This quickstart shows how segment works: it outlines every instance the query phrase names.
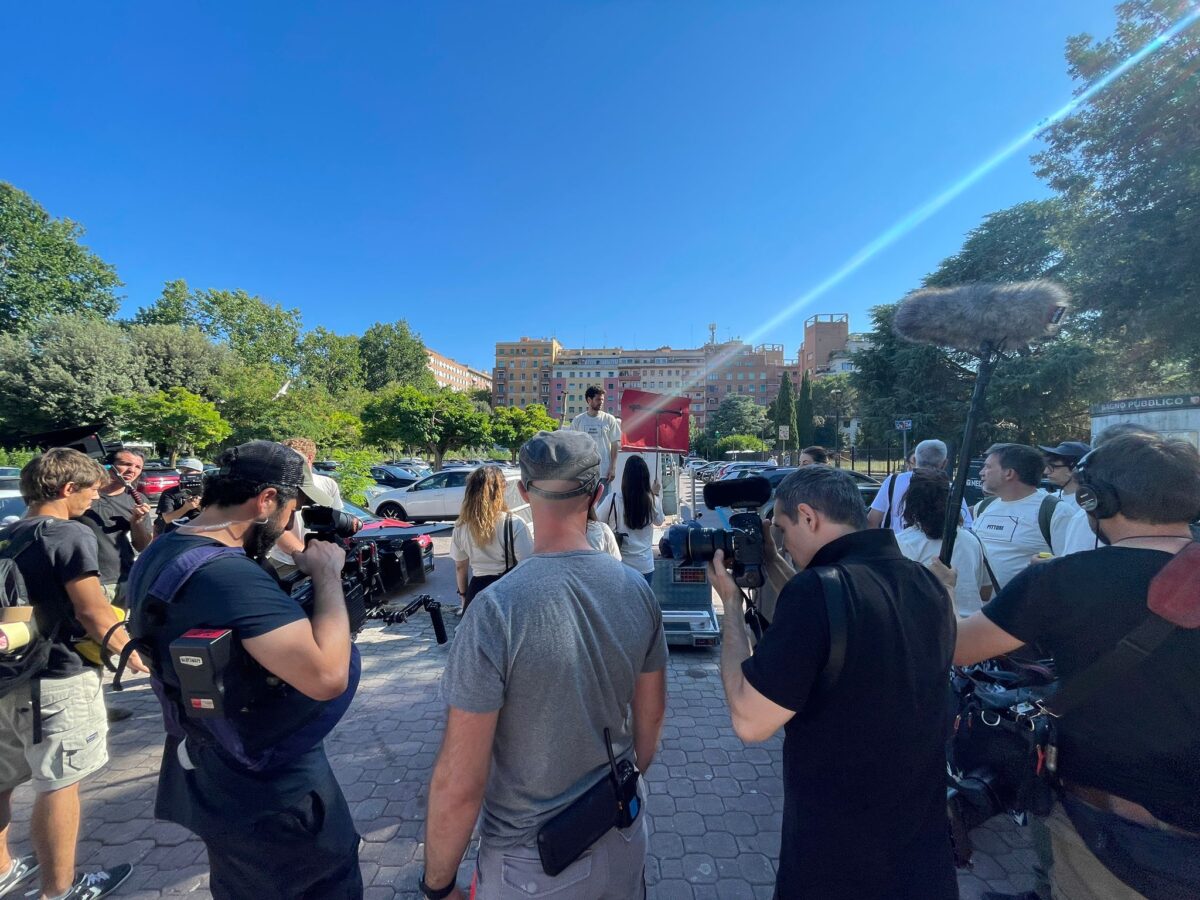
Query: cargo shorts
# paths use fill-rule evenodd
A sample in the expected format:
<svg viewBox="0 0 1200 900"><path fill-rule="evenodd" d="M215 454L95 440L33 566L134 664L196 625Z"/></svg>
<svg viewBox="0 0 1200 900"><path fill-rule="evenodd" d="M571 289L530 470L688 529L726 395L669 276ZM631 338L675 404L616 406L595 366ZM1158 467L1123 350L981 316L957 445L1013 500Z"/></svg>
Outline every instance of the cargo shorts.
<svg viewBox="0 0 1200 900"><path fill-rule="evenodd" d="M33 740L33 721L30 687L27 683L0 698L0 792L6 792L30 780L35 792L44 793L68 787L99 770L107 763L107 721L99 670L89 669L66 678L40 679L41 693L42 741L36 744Z"/></svg>

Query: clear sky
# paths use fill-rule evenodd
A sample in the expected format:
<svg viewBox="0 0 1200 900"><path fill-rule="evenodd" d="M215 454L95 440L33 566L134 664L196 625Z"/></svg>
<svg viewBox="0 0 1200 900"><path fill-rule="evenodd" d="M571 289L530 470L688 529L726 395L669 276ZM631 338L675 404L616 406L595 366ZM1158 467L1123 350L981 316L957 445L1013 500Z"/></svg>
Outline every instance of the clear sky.
<svg viewBox="0 0 1200 900"><path fill-rule="evenodd" d="M863 246L1070 98L1073 87L1062 55L1068 35L1108 35L1116 18L1107 0L865 0L861 2L524 2L182 2L10 3L2 16L0 174L57 214L85 224L89 246L119 269L127 314L152 301L165 281L182 277L195 287L240 288L302 311L305 324L358 334L373 322L404 318L438 351L490 370L495 340L554 334L568 346L695 346L716 321L719 338L746 336L820 282ZM796 353L807 314L848 311L853 329L867 329L869 307L901 298L989 212L1046 194L1028 160L1032 144L804 310L759 338Z"/></svg>

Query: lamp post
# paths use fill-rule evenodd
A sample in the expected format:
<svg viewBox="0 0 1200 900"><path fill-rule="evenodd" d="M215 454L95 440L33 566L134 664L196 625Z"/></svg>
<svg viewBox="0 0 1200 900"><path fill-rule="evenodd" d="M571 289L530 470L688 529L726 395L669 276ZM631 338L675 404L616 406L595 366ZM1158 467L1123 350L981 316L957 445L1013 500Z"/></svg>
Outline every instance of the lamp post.
<svg viewBox="0 0 1200 900"><path fill-rule="evenodd" d="M839 388L835 388L830 391L830 398L834 402L836 410L835 431L834 430L835 444L835 465L840 468L841 464L842 430L842 390Z"/></svg>

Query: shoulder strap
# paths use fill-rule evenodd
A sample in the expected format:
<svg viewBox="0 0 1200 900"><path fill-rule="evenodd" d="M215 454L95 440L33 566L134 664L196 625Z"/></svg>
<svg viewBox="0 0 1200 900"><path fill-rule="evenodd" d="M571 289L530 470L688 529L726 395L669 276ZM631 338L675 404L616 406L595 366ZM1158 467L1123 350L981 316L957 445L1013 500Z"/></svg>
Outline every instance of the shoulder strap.
<svg viewBox="0 0 1200 900"><path fill-rule="evenodd" d="M983 513L996 499L996 495L989 495L980 500L976 505L974 513L976 518L980 517Z"/></svg>
<svg viewBox="0 0 1200 900"><path fill-rule="evenodd" d="M1148 613L1147 618L1123 637L1115 647L1095 661L1083 671L1061 683L1042 701L1041 706L1051 715L1057 718L1076 708L1095 693L1109 686L1119 678L1129 673L1156 650L1163 642L1178 630L1177 626L1153 613Z"/></svg>
<svg viewBox="0 0 1200 900"><path fill-rule="evenodd" d="M15 561L19 556L40 539L47 519L43 518L34 527L27 529L23 533L9 540L7 544L0 549L3 558ZM0 541L4 541L12 529L12 525L0 530Z"/></svg>
<svg viewBox="0 0 1200 900"><path fill-rule="evenodd" d="M1055 509L1061 501L1059 497L1048 493L1042 500L1038 514L1038 524L1046 544L1050 551L1054 553L1051 530L1051 525Z"/></svg>
<svg viewBox="0 0 1200 900"><path fill-rule="evenodd" d="M847 644L847 621L844 577L841 568L834 566L821 566L813 569L820 578L829 622L830 644L828 658L818 680L818 684L821 694L826 695L838 684L844 666Z"/></svg>
<svg viewBox="0 0 1200 900"><path fill-rule="evenodd" d="M882 525L885 529L891 527L893 515L893 500L898 473L895 473L888 477L889 482L887 494L887 510Z"/></svg>
<svg viewBox="0 0 1200 900"><path fill-rule="evenodd" d="M512 518L511 513L506 513L505 524L504 542L505 574L516 566Z"/></svg>

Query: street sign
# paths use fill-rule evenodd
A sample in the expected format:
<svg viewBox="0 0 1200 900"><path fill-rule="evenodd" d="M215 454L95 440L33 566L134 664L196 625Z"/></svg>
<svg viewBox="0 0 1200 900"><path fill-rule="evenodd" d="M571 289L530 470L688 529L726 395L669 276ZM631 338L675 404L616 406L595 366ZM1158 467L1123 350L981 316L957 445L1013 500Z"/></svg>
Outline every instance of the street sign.
<svg viewBox="0 0 1200 900"><path fill-rule="evenodd" d="M904 432L911 431L913 426L913 419L900 419L895 421L895 430Z"/></svg>
<svg viewBox="0 0 1200 900"><path fill-rule="evenodd" d="M790 426L785 425L781 425L778 429L779 433L778 438L785 441L790 439Z"/></svg>

